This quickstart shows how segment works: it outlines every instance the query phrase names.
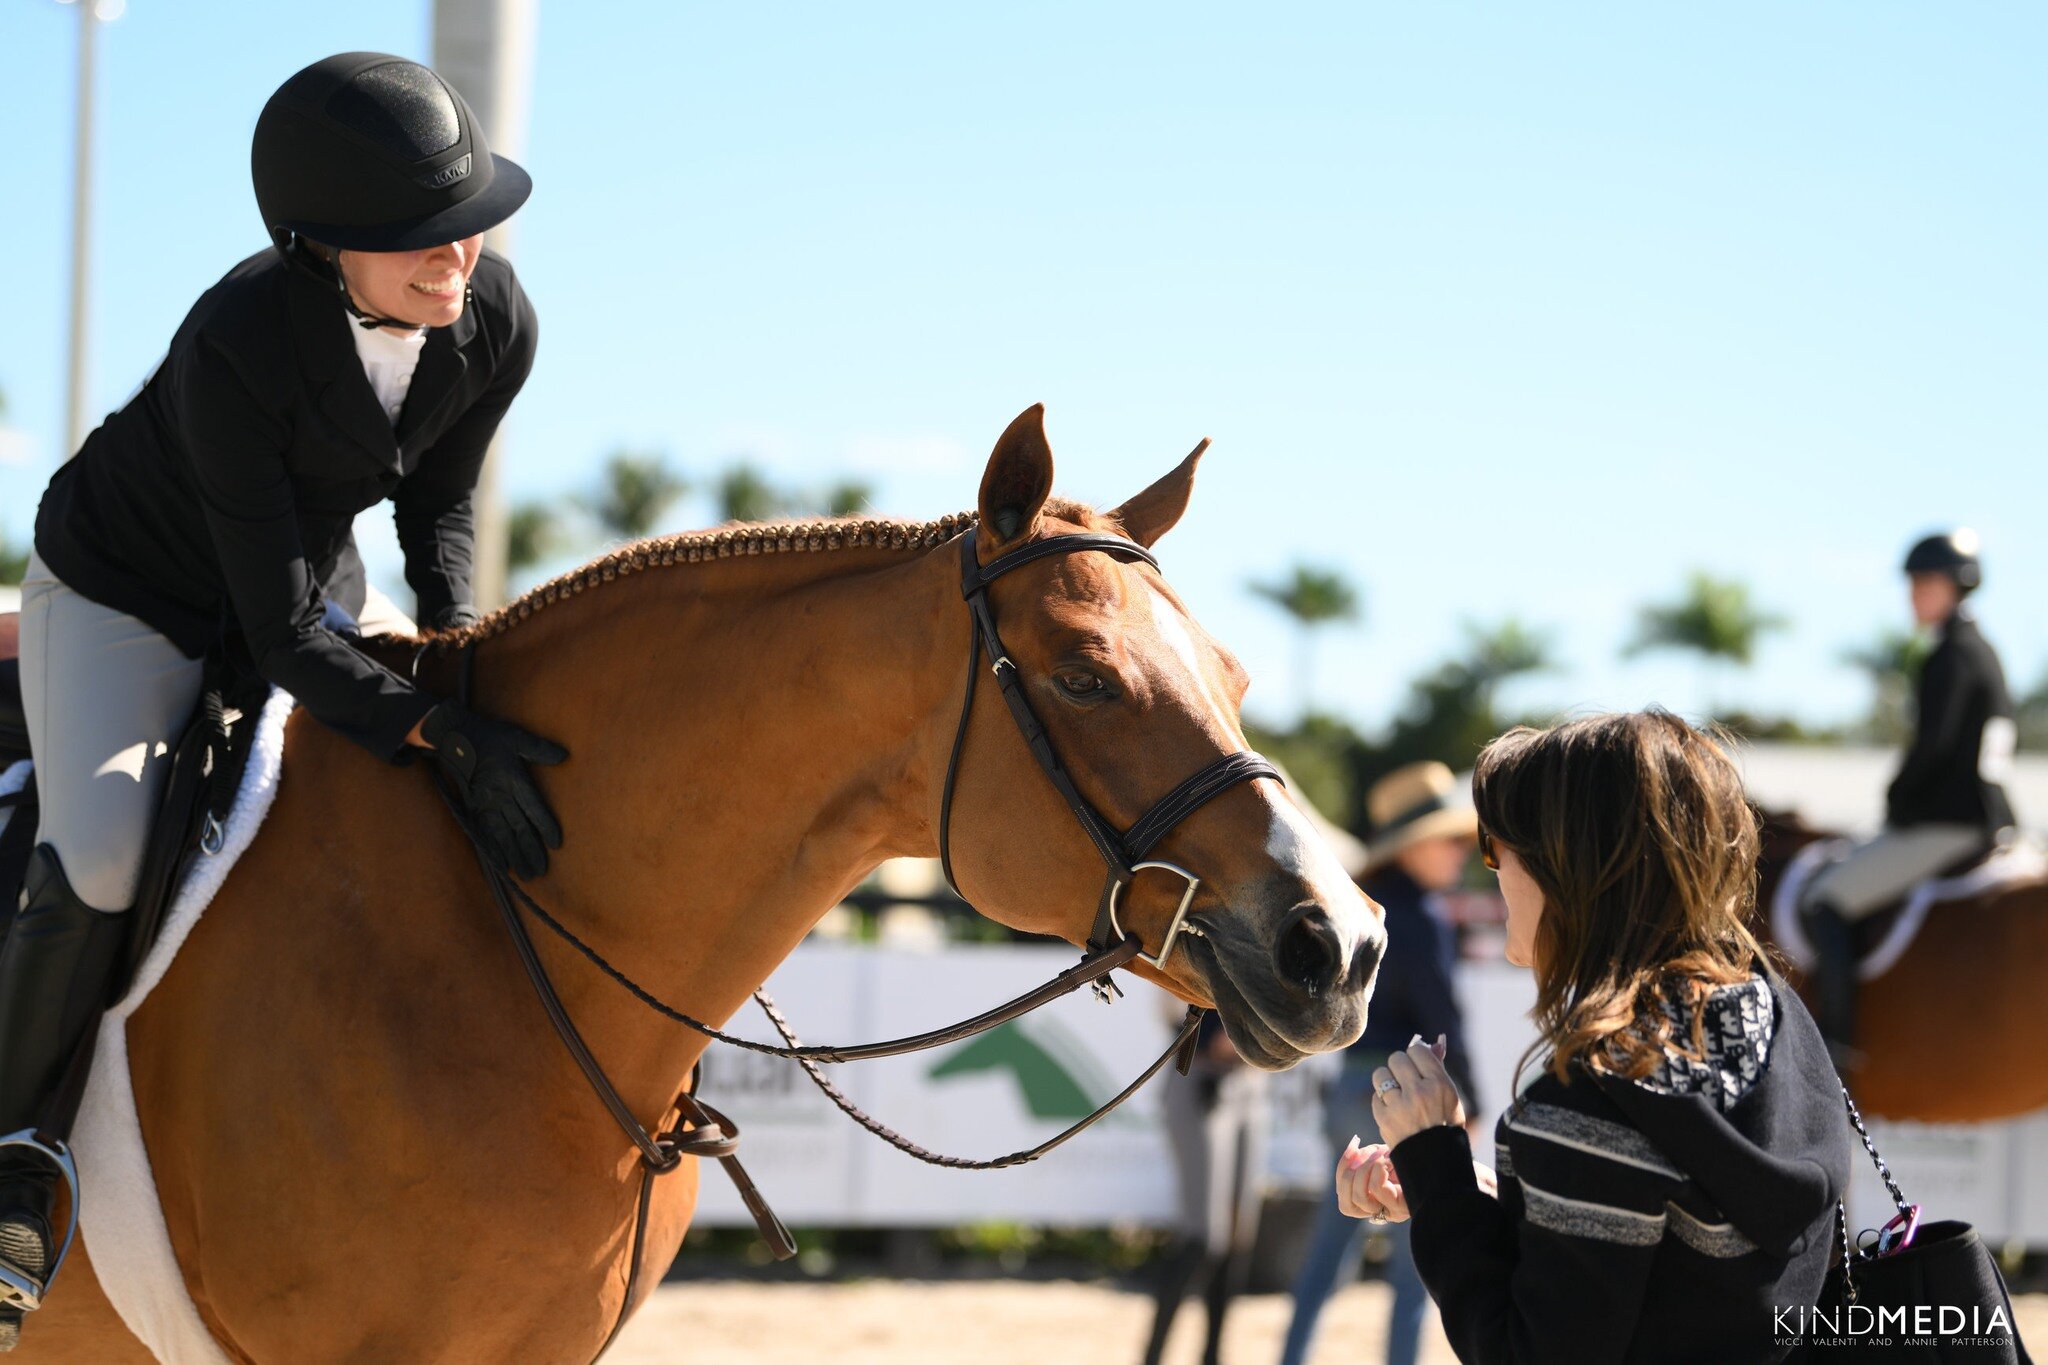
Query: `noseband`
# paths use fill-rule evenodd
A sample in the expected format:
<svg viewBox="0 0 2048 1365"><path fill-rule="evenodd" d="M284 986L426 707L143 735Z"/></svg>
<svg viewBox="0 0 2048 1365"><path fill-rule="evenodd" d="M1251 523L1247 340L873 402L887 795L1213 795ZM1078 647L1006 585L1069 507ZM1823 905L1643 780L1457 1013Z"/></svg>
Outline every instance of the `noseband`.
<svg viewBox="0 0 2048 1365"><path fill-rule="evenodd" d="M1058 555L1095 551L1158 568L1156 559L1145 547L1120 536L1084 533L1048 537L1001 555L983 567L978 561L974 528L961 536L961 590L972 619L966 691L948 763L941 804L939 844L942 867L949 886L963 898L950 858L950 827L955 787L970 723L982 656L985 650L1002 696L1034 759L1060 795L1106 865L1106 877L1086 946L1090 956L1110 952L1129 942L1139 945L1128 956L1162 970L1182 932L1203 936L1187 915L1201 883L1195 874L1177 864L1145 857L1161 840L1199 808L1238 783L1264 777L1282 781L1280 771L1257 753L1241 751L1221 756L1172 789L1121 835L1080 792L1029 702L1021 675L1000 637L988 591L996 580L1027 564ZM1154 954L1144 954L1140 938L1119 924L1119 901L1141 870L1158 869L1183 879L1181 898ZM1098 997L1106 1001L1119 991L1106 973L1090 982Z"/></svg>

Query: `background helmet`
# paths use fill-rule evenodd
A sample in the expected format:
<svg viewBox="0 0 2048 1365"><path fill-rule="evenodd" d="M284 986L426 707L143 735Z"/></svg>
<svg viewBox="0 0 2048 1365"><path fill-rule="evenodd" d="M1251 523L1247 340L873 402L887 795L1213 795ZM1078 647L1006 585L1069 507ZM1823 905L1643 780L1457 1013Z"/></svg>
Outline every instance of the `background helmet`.
<svg viewBox="0 0 2048 1365"><path fill-rule="evenodd" d="M424 249L467 238L503 222L527 199L531 180L522 167L489 151L482 129L463 98L428 67L384 53L352 52L325 58L290 77L269 100L257 120L252 149L253 186L268 235L283 250L294 234L342 249L376 252Z"/></svg>
<svg viewBox="0 0 2048 1365"><path fill-rule="evenodd" d="M1936 572L1949 576L1965 594L1981 586L1982 572L1977 534L1968 529L1959 529L1928 536L1913 545L1904 562L1903 569L1906 573Z"/></svg>

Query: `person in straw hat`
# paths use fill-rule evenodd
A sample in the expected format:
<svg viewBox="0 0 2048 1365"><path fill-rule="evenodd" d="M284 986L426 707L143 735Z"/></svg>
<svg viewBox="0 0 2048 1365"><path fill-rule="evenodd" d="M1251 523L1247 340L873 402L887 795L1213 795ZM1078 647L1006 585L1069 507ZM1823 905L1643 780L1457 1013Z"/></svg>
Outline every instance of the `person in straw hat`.
<svg viewBox="0 0 2048 1365"><path fill-rule="evenodd" d="M1384 776L1369 790L1367 806L1372 831L1359 884L1384 907L1388 943L1365 1033L1344 1052L1342 1070L1325 1100L1325 1128L1334 1151L1378 1132L1371 1111L1370 1075L1416 1036L1447 1041L1448 1062L1463 1093L1471 1094L1460 1008L1451 983L1456 944L1450 928L1431 905L1439 894L1461 883L1477 841L1477 820L1471 805L1458 799L1456 779L1447 765L1433 761L1408 765ZM1299 1365L1308 1358L1320 1310L1347 1270L1356 1266L1366 1223L1343 1216L1333 1195L1319 1210L1311 1245L1293 1289L1295 1306L1281 1365ZM1388 1226L1394 1244L1387 1270L1394 1294L1387 1337L1388 1365L1407 1365L1415 1359L1430 1300L1407 1248L1406 1225Z"/></svg>

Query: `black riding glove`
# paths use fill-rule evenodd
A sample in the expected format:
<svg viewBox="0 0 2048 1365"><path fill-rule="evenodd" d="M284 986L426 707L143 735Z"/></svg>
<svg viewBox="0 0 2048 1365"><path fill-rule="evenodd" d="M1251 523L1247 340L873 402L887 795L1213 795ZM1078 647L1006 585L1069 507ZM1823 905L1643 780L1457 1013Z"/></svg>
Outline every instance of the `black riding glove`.
<svg viewBox="0 0 2048 1365"><path fill-rule="evenodd" d="M429 624L431 629L438 632L454 631L476 624L482 619L481 614L473 605L456 604L445 607L435 615Z"/></svg>
<svg viewBox="0 0 2048 1365"><path fill-rule="evenodd" d="M561 846L561 828L528 769L528 763L557 764L569 757L566 749L508 722L477 714L451 699L436 706L421 722L421 735L433 746L430 752L452 778L461 795L476 834L497 863L526 880L540 876L547 870L547 850Z"/></svg>

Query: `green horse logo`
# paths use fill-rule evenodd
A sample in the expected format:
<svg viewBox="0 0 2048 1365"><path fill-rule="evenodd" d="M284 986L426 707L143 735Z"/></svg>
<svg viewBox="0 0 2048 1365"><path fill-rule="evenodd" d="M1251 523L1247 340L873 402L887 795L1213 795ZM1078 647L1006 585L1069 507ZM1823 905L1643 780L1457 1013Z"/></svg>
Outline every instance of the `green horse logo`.
<svg viewBox="0 0 2048 1365"><path fill-rule="evenodd" d="M1000 1026L946 1056L927 1073L933 1081L986 1072L1011 1072L1031 1116L1040 1120L1073 1121L1090 1115L1110 1093L1088 1052L1058 1026L1040 1022L1028 1033L1014 1021Z"/></svg>

